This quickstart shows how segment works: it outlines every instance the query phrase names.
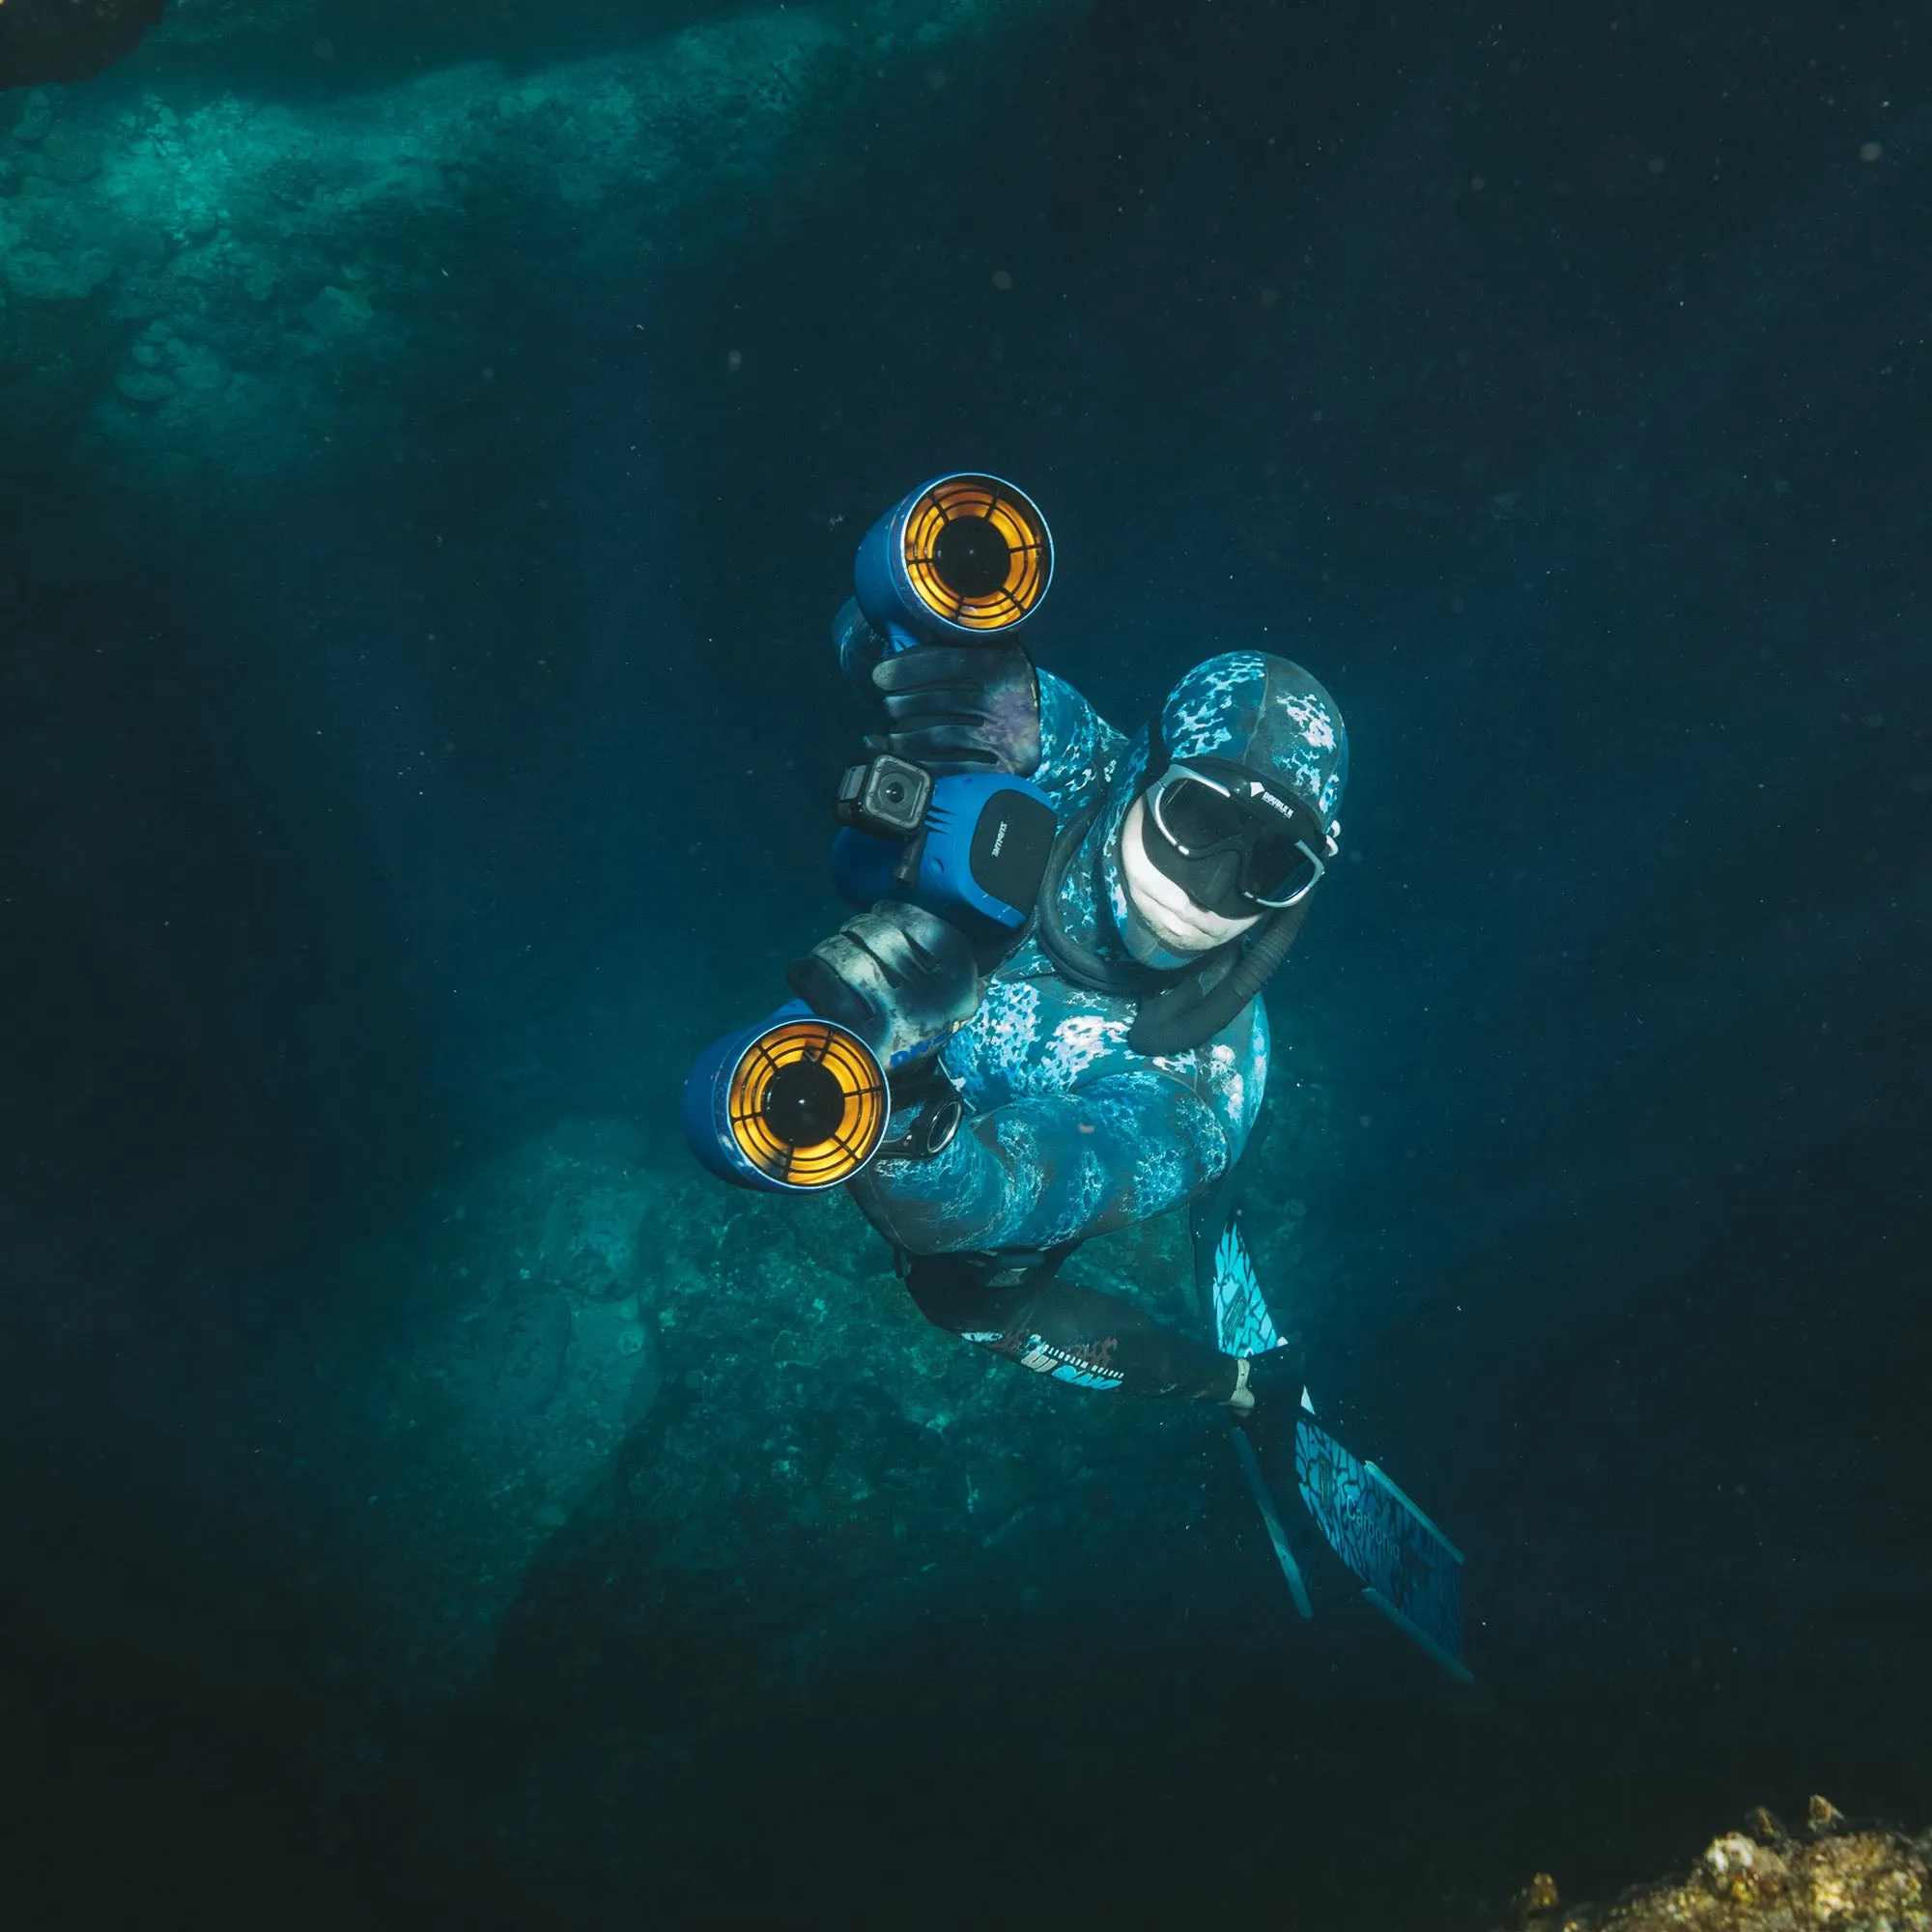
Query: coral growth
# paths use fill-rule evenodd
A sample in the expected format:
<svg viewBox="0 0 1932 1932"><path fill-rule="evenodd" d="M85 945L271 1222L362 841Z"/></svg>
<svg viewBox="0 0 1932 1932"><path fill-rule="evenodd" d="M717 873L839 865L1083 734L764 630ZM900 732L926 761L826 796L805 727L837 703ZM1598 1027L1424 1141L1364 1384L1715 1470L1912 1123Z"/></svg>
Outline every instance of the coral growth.
<svg viewBox="0 0 1932 1932"><path fill-rule="evenodd" d="M1753 1811L1743 1830L1714 1838L1686 1878L1643 1889L1609 1907L1561 1908L1553 1880L1541 1873L1519 1895L1514 1922L1520 1932L1925 1932L1932 1924L1927 1887L1932 1833L1915 1838L1885 1829L1851 1830L1830 1802L1813 1796L1804 1829L1789 1833L1762 1806Z"/></svg>

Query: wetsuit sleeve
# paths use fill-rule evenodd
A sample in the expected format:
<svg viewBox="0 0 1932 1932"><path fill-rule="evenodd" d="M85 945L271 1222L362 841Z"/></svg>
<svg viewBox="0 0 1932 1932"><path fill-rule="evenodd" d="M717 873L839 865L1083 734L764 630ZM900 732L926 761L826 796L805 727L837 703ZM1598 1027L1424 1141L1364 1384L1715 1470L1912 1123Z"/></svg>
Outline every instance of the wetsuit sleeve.
<svg viewBox="0 0 1932 1932"><path fill-rule="evenodd" d="M1150 1066L1106 1077L1065 1096L1018 1099L971 1118L942 1154L924 1162L880 1161L854 1179L850 1188L868 1219L901 1249L917 1254L1016 1248L1044 1248L1103 1234L1163 1212L1206 1187L1226 1169L1231 1151L1222 1119L1188 1086Z"/></svg>
<svg viewBox="0 0 1932 1932"><path fill-rule="evenodd" d="M1091 803L1107 781L1127 742L1122 734L1106 722L1076 689L1048 670L1037 671L1039 699L1040 758L1032 780L1048 792L1063 822Z"/></svg>

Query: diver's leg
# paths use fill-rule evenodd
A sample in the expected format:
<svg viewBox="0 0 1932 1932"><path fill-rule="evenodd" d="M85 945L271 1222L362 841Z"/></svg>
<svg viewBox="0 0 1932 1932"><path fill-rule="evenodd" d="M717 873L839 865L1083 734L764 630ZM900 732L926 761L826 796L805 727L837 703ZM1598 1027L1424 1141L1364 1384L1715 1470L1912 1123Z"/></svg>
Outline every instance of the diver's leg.
<svg viewBox="0 0 1932 1932"><path fill-rule="evenodd" d="M1224 1404L1235 1399L1243 1365L1192 1338L1160 1324L1119 1297L1057 1279L1056 1270L1071 1247L1040 1254L978 1253L906 1257L902 1264L909 1292L927 1319L1034 1371L1089 1387L1124 1389L1135 1394L1186 1396Z"/></svg>

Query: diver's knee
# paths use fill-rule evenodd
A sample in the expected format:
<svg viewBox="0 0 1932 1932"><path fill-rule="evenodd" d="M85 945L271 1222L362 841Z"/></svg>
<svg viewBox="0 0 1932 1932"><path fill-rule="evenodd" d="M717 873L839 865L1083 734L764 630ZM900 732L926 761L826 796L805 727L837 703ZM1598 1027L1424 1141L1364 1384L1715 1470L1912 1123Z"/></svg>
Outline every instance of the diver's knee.
<svg viewBox="0 0 1932 1932"><path fill-rule="evenodd" d="M915 1303L929 1321L952 1332L968 1332L1002 1326L1030 1300L1041 1272L1038 1257L981 1252L900 1255L900 1273Z"/></svg>

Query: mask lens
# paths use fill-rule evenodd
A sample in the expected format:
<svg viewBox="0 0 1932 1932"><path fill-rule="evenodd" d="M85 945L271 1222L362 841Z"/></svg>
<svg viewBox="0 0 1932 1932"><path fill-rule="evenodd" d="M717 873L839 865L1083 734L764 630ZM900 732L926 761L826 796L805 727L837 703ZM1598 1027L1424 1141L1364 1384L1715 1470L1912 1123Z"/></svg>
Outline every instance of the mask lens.
<svg viewBox="0 0 1932 1932"><path fill-rule="evenodd" d="M1288 838L1270 835L1253 846L1242 878L1242 892L1260 903L1283 905L1307 889L1319 875L1319 869L1302 847Z"/></svg>
<svg viewBox="0 0 1932 1932"><path fill-rule="evenodd" d="M1243 831L1243 815L1229 798L1198 781L1184 777L1162 790L1157 817L1161 831L1185 855L1201 854L1238 836Z"/></svg>

